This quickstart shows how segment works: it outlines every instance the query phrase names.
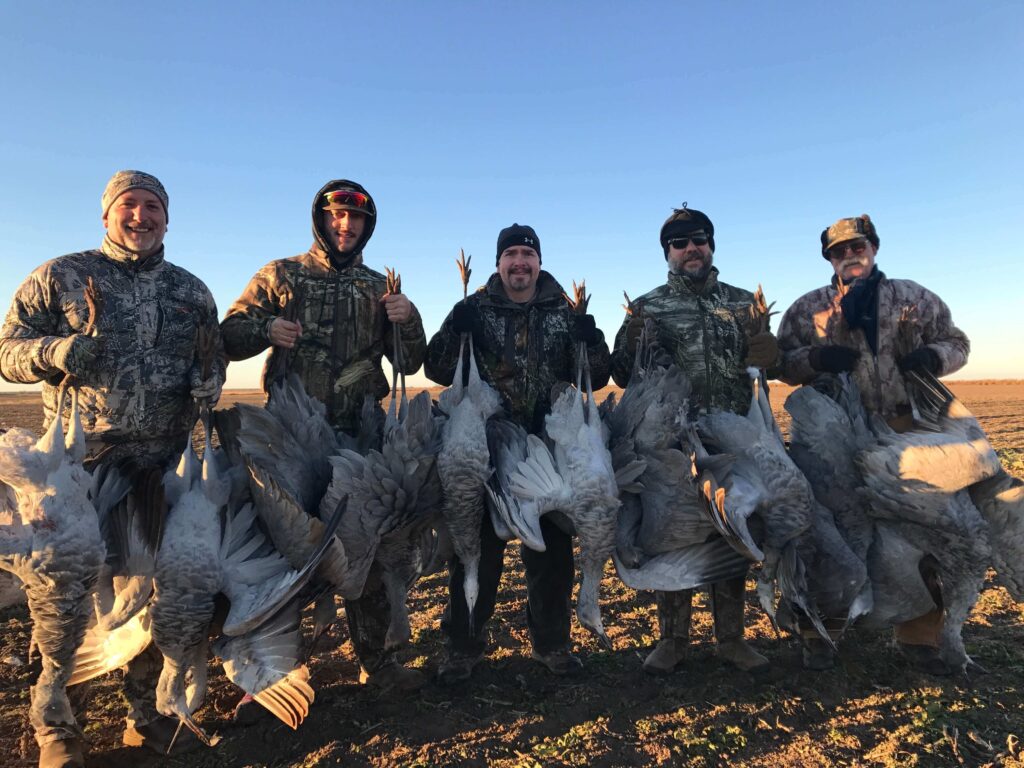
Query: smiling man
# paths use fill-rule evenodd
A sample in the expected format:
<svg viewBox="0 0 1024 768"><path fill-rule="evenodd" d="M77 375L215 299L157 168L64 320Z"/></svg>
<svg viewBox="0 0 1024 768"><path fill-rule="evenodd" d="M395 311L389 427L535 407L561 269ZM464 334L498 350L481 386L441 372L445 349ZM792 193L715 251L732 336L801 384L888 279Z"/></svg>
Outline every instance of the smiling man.
<svg viewBox="0 0 1024 768"><path fill-rule="evenodd" d="M748 366L767 369L778 363L777 341L769 331L751 333L746 322L755 299L752 293L720 281L714 264L715 230L709 216L684 204L665 221L660 232L660 242L669 270L666 282L634 301L617 335L612 356L612 377L620 387L630 384L639 337L645 321L651 321L666 364L673 363L691 380L690 416L716 409L746 414L752 397ZM764 670L769 661L747 644L744 638L744 608L745 576L710 585L711 601L719 657L745 671ZM642 664L645 672L656 675L669 675L686 659L691 619L692 590L656 593L660 640Z"/></svg>
<svg viewBox="0 0 1024 768"><path fill-rule="evenodd" d="M865 410L882 417L897 432L912 428L911 404L902 373L911 369L924 369L939 377L960 369L967 362L970 346L967 336L953 324L949 307L935 294L911 280L888 279L875 263L880 241L874 222L866 214L856 217L840 219L820 233L821 254L830 264L834 273L830 284L803 295L787 310L780 325L779 343L783 358L780 378L790 384L807 384L823 374L849 373L857 384ZM894 628L897 643L908 660L920 669L938 676L952 673L937 652L944 614L940 607ZM805 634L804 665L811 669L826 669L833 665L833 651L809 632Z"/></svg>
<svg viewBox="0 0 1024 768"><path fill-rule="evenodd" d="M7 381L27 384L41 381L46 425L57 416L59 386L71 376L77 388L90 458L102 453L105 461L129 459L141 468L165 467L180 455L197 420L199 399L215 402L225 375L214 299L205 285L189 272L166 261L163 242L168 222L168 194L158 179L141 171L125 170L112 176L102 196L102 220L107 232L101 248L59 257L38 267L18 289L0 334L0 372ZM155 687L163 661L159 653L149 649L128 665L123 685L131 707L124 743L165 752L177 728L177 720L160 716L155 709ZM61 768L82 765L80 730L48 698L48 691L32 689L30 720L40 747L40 768ZM212 374L204 380L196 342L200 327L214 335ZM85 288L91 280L99 295L98 310L91 319ZM175 754L200 744L189 732L175 742Z"/></svg>
<svg viewBox="0 0 1024 768"><path fill-rule="evenodd" d="M575 382L579 341L586 344L594 390L603 387L608 381L608 348L591 315L578 316L569 310L560 284L542 268L541 244L534 228L516 223L500 231L497 241L496 269L485 285L455 306L428 344L424 373L440 385L451 386L457 364L462 334L471 334L479 375L500 393L507 416L531 434L543 434L545 416L550 412L552 385ZM573 674L582 668L579 659L570 652L570 602L574 572L571 536L543 516L540 526L547 551L538 553L524 546L520 548L527 582L527 622L535 659L557 675ZM468 679L487 648L485 627L493 613L502 570L506 542L496 535L488 514L482 514L479 590L471 625L463 587L464 568L455 556L449 570L449 602L441 625L447 639L447 654L438 671L438 680L447 686Z"/></svg>
<svg viewBox="0 0 1024 768"><path fill-rule="evenodd" d="M297 375L308 393L326 405L328 420L335 429L354 435L359 431L361 411L365 396L379 402L390 390L381 362L385 355L393 363L394 341L399 342L406 373L414 373L422 363L426 342L419 313L405 294L387 294L385 276L363 264L363 250L376 228L377 212L374 200L360 184L343 179L328 182L314 196L311 212L314 242L304 254L271 262L255 273L240 298L233 303L221 325L228 359L245 360L271 348L264 368L263 387L267 393L278 378L291 372ZM426 681L422 673L399 665L393 650L384 651L389 617L388 599L376 565L372 567L363 595L357 600L345 600L346 614L361 670L360 681L381 689L415 690Z"/></svg>

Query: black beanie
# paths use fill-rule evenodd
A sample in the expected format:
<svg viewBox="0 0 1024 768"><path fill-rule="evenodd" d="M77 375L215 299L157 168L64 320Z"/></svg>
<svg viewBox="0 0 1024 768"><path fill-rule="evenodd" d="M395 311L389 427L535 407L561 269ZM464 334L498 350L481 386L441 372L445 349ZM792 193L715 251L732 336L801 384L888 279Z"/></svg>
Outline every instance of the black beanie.
<svg viewBox="0 0 1024 768"><path fill-rule="evenodd" d="M715 251L714 234L714 228L713 224L707 215L700 211L693 209L688 209L685 202L682 208L674 209L673 213L664 223L660 232L660 240L666 260L669 248L668 242L678 237L686 236L701 230L708 236L708 241L711 251Z"/></svg>
<svg viewBox="0 0 1024 768"><path fill-rule="evenodd" d="M501 253L508 248L519 245L529 246L537 252L539 263L541 259L541 247L538 236L532 227L516 223L501 230L497 240L496 265L500 260Z"/></svg>

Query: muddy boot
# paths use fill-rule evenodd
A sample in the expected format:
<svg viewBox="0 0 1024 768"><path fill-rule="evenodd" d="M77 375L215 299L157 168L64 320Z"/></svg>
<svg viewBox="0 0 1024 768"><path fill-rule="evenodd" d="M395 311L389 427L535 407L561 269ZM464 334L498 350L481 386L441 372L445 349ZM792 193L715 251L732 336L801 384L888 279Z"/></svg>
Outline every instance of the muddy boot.
<svg viewBox="0 0 1024 768"><path fill-rule="evenodd" d="M187 727L179 727L179 719L164 716L152 722L142 725L130 725L125 729L122 739L124 745L131 747L144 747L160 755L180 755L193 751L203 745L198 737ZM168 751L173 741L173 749Z"/></svg>
<svg viewBox="0 0 1024 768"><path fill-rule="evenodd" d="M483 658L483 654L461 654L449 652L438 668L437 675L437 680L440 685L447 686L452 686L469 680L475 667Z"/></svg>
<svg viewBox="0 0 1024 768"><path fill-rule="evenodd" d="M404 692L411 692L421 689L427 681L426 674L418 670L404 667L396 661L390 661L371 673L361 666L359 680L360 684L367 685L385 691L393 689Z"/></svg>
<svg viewBox="0 0 1024 768"><path fill-rule="evenodd" d="M660 639L653 651L647 656L643 663L643 669L646 673L659 676L671 674L685 658L688 650L691 613L692 589L675 592L655 592L659 624Z"/></svg>
<svg viewBox="0 0 1024 768"><path fill-rule="evenodd" d="M552 673L559 676L572 676L582 672L583 666L579 658L570 652L568 648L564 648L545 653L541 653L536 650L532 651L531 658L544 666Z"/></svg>
<svg viewBox="0 0 1024 768"><path fill-rule="evenodd" d="M76 738L68 738L50 742L40 747L39 768L84 768L85 763L80 741Z"/></svg>
<svg viewBox="0 0 1024 768"><path fill-rule="evenodd" d="M720 658L743 671L750 672L758 672L766 670L769 665L767 658L757 652L747 644L743 637L744 626L743 621L744 607L745 577L714 583L711 588L711 600L715 634L718 645L717 653Z"/></svg>
<svg viewBox="0 0 1024 768"><path fill-rule="evenodd" d="M802 668L811 671L826 671L834 668L836 655L835 651L821 637L805 637L802 649Z"/></svg>
<svg viewBox="0 0 1024 768"><path fill-rule="evenodd" d="M920 672L938 677L947 677L953 675L953 669L941 658L938 648L927 645L921 645L898 642L897 645L901 653L910 663L913 668Z"/></svg>

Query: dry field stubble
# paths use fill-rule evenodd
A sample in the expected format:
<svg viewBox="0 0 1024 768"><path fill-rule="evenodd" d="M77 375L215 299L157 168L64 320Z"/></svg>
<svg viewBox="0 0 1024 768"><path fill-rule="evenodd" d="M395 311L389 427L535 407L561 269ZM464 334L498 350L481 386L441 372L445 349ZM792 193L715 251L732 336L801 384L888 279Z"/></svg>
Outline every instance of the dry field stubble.
<svg viewBox="0 0 1024 768"><path fill-rule="evenodd" d="M221 674L212 675L207 702L198 719L225 738L218 748L179 758L153 758L119 746L124 706L115 672L79 693L91 751L88 766L268 766L294 768L320 766L639 766L643 765L744 766L1021 766L1018 737L1024 738L1024 611L1002 588L986 589L964 632L969 654L989 672L970 683L932 679L909 670L892 648L889 635L853 630L843 639L841 661L836 670L815 674L800 670L799 650L792 640L778 640L753 600L748 605L748 637L773 663L772 673L757 679L720 665L715 658L706 595L697 597L691 663L666 680L645 677L640 662L657 635L653 596L624 588L609 567L602 591L605 619L616 650L604 652L576 625L572 638L585 663L586 675L574 680L555 679L530 661L524 613L525 590L517 553L510 546L487 658L468 684L451 691L431 683L418 696L379 695L356 685L357 668L343 621L331 631L311 664L317 698L309 717L296 733L270 718L249 727L233 726L228 717L239 694ZM9 663L24 659L30 635L23 608L0 612L0 766L34 765L36 750L25 722L30 669ZM979 418L1010 471L1024 478L1024 382L953 383L953 388ZM410 597L414 639L402 659L432 672L443 652L439 624L445 596L445 574L422 580ZM0 427L38 427L41 418L36 395L0 395ZM225 400L260 401L253 393L228 393ZM771 398L781 405L789 388L775 386Z"/></svg>

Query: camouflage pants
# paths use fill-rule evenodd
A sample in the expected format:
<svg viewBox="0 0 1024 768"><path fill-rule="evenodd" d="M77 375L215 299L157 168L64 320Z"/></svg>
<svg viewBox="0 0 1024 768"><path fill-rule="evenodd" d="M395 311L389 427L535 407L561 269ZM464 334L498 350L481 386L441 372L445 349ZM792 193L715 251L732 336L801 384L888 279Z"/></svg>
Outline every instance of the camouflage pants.
<svg viewBox="0 0 1024 768"><path fill-rule="evenodd" d="M546 518L541 518L541 532L546 545L546 552L537 552L522 545L521 554L525 569L527 589L527 622L533 649L542 655L565 648L569 645L571 614L571 597L574 569L571 537ZM489 515L484 515L481 530L481 551L478 580L479 590L471 621L464 591L465 570L456 557L450 565L449 601L441 622L452 654L468 656L483 654L487 641L485 628L494 611L507 543L495 534Z"/></svg>
<svg viewBox="0 0 1024 768"><path fill-rule="evenodd" d="M122 668L122 678L123 692L128 704L128 712L126 720L128 726L141 727L162 718L156 708L156 689L163 664L163 656L152 642L142 653Z"/></svg>
<svg viewBox="0 0 1024 768"><path fill-rule="evenodd" d="M397 649L385 650L385 641L390 620L390 604L384 584L380 576L379 567L375 562L371 567L362 595L357 600L344 600L346 616L356 657L364 670L372 673L393 662Z"/></svg>
<svg viewBox="0 0 1024 768"><path fill-rule="evenodd" d="M744 631L744 620L746 575L714 583L709 588L714 625L715 639L720 643L742 638ZM675 592L655 592L661 639L675 638L686 640L689 635L693 590L683 590Z"/></svg>

